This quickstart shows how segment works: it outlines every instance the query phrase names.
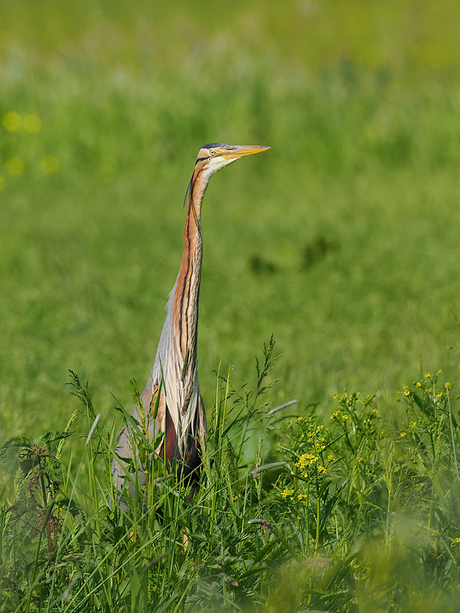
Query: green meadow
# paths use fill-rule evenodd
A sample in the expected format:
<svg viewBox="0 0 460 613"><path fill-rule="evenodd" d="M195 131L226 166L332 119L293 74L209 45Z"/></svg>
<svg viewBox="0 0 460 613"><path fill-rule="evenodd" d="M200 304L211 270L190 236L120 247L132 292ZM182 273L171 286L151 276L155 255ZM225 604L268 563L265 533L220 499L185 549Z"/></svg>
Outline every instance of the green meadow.
<svg viewBox="0 0 460 613"><path fill-rule="evenodd" d="M327 611L459 611L458 412L460 193L460 5L452 1L343 0L188 3L71 2L3 0L0 11L0 445L12 439L29 463L41 447L55 459L17 472L11 445L5 446L5 470L1 477L0 611ZM129 410L133 403L132 378L142 389L152 366L170 292L181 261L185 193L199 147L208 142L270 145L270 151L238 162L214 177L205 196L202 217L204 244L199 326L200 383L210 426L207 466L198 500L187 507L179 482L138 493L152 503L144 514L134 504L126 515L106 508L112 494L108 472L114 433L124 422L117 405ZM64 444L44 432L62 432L79 407ZM49 485L40 501L30 495L39 481ZM92 440L84 443L96 413L102 415ZM45 537L49 520L55 518L56 541ZM298 403L267 417L267 411L295 399ZM115 533L120 537L119 553L110 558ZM253 476L249 470L284 461ZM248 521L263 519L275 528Z"/></svg>

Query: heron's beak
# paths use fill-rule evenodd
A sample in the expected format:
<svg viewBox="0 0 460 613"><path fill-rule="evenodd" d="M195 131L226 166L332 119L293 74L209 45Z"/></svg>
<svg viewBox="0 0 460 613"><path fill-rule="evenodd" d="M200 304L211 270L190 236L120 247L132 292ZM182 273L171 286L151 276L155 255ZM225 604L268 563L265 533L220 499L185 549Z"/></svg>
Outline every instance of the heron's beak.
<svg viewBox="0 0 460 613"><path fill-rule="evenodd" d="M223 151L220 155L222 158L228 161L234 161L242 157L258 153L269 149L271 147L255 145L250 146L234 146L230 149Z"/></svg>

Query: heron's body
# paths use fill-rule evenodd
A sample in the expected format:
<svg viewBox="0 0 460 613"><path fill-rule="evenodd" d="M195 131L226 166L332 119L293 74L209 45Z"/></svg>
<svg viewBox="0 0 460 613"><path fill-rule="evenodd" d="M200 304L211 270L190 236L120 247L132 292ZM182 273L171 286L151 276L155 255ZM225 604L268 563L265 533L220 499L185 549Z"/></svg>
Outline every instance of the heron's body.
<svg viewBox="0 0 460 613"><path fill-rule="evenodd" d="M166 316L150 378L141 396L144 412L150 416L149 428L151 441L160 432L165 433L156 452L169 466L177 461L183 476L191 480L193 485L199 482L200 446L204 440L206 429L206 420L203 402L200 393L197 365L198 306L203 248L201 228L201 205L210 177L221 168L241 157L269 149L261 146L238 147L214 143L205 146L200 150L189 187L188 212L184 232L184 252L178 276L169 298ZM132 439L126 425L118 436L116 453L121 458L134 458L136 453L131 446ZM124 463L115 457L113 464L113 477L118 488L122 490L125 476ZM136 419L140 418L139 406L135 405L131 413ZM140 484L145 481L145 475L139 475ZM154 419L154 407L159 408Z"/></svg>

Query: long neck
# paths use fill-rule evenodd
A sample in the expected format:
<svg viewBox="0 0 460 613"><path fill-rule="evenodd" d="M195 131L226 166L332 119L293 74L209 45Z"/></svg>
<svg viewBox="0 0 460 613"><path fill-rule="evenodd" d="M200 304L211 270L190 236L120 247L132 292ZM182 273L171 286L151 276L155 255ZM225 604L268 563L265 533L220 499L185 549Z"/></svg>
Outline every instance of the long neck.
<svg viewBox="0 0 460 613"><path fill-rule="evenodd" d="M184 370L194 371L196 363L197 341L198 307L202 260L201 207L207 184L206 176L197 169L192 178L190 189L190 194L187 217L184 230L184 251L175 291L173 309L173 328L177 334L176 340L184 361Z"/></svg>

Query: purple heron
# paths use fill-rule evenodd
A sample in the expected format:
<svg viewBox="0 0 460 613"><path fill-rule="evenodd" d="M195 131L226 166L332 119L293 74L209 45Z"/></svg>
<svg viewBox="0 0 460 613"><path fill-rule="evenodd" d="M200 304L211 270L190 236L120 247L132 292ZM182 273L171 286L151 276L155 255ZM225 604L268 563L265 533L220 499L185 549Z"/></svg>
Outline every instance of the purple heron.
<svg viewBox="0 0 460 613"><path fill-rule="evenodd" d="M240 158L267 150L266 146L234 146L213 142L200 149L188 190L188 211L184 232L184 249L181 266L167 305L167 313L160 338L154 363L148 382L140 398L144 412L149 418L149 436L151 441L162 432L161 442L156 449L156 455L162 458L168 469L176 465L181 476L191 488L192 495L198 487L201 459L200 451L206 432L206 418L198 380L197 343L198 308L203 246L200 217L203 198L210 178L219 170ZM126 476L124 459L137 457L132 444L133 437L129 431L130 426L126 424L119 434L112 469L115 484L121 492ZM130 414L140 422L141 412L140 407L136 404ZM145 483L146 476L138 471L139 483ZM130 484L131 495L134 491Z"/></svg>

